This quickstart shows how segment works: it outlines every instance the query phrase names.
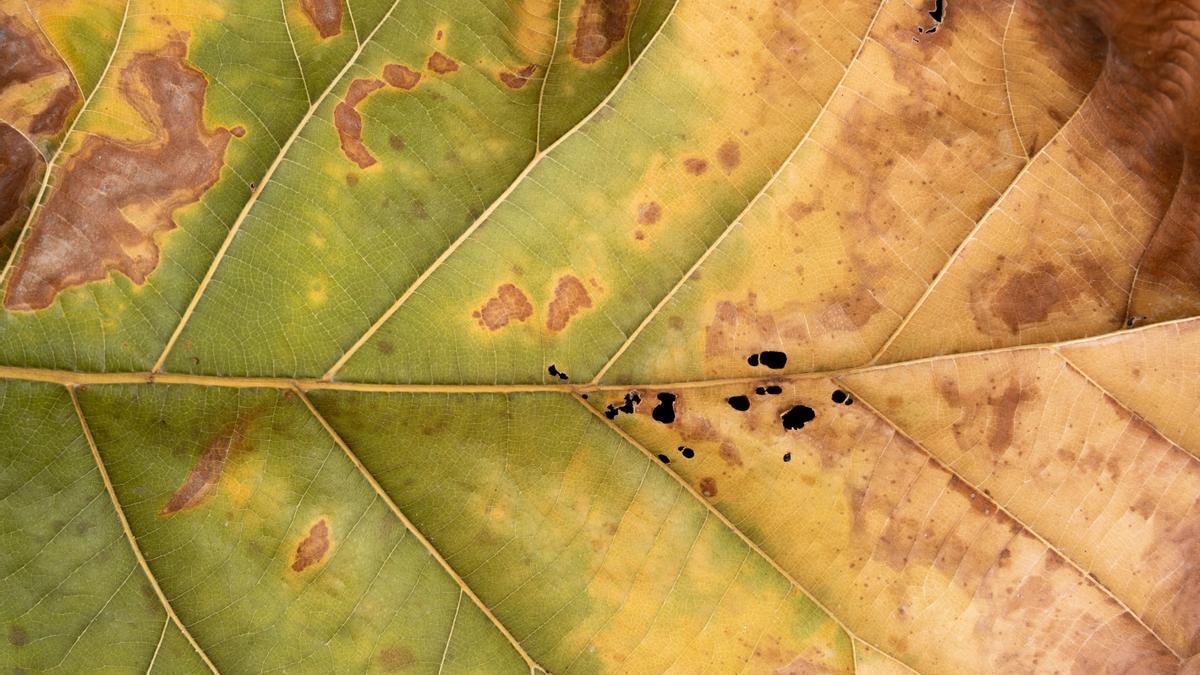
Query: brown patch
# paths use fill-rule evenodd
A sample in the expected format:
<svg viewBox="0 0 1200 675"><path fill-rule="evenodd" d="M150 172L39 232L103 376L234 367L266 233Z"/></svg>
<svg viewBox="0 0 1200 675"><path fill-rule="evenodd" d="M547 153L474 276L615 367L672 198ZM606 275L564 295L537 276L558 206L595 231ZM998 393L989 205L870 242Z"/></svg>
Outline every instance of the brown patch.
<svg viewBox="0 0 1200 675"><path fill-rule="evenodd" d="M427 66L430 70L438 74L447 74L455 72L459 70L459 66L458 62L439 51L435 51L428 59Z"/></svg>
<svg viewBox="0 0 1200 675"><path fill-rule="evenodd" d="M234 137L241 138L245 136L246 132L245 127L238 125L233 127L230 131Z"/></svg>
<svg viewBox="0 0 1200 675"><path fill-rule="evenodd" d="M743 463L738 450L736 446L730 442L722 442L719 448L719 456L730 466L737 467L741 467Z"/></svg>
<svg viewBox="0 0 1200 675"><path fill-rule="evenodd" d="M167 516L183 510L193 508L201 504L210 497L220 480L227 462L233 450L243 439L248 423L247 418L243 418L229 425L208 443L181 484L160 511L159 516Z"/></svg>
<svg viewBox="0 0 1200 675"><path fill-rule="evenodd" d="M1013 274L998 290L991 300L990 309L1014 334L1024 325L1044 321L1053 309L1063 298L1063 291L1054 273L1054 267L1048 264L1043 264L1031 271L1024 271Z"/></svg>
<svg viewBox="0 0 1200 675"><path fill-rule="evenodd" d="M342 21L342 0L299 0L302 10L312 24L317 30L323 40L340 34Z"/></svg>
<svg viewBox="0 0 1200 675"><path fill-rule="evenodd" d="M577 278L571 275L565 275L558 280L553 299L549 305L546 326L551 332L559 332L565 328L570 319L582 309L592 307L592 301L583 283Z"/></svg>
<svg viewBox="0 0 1200 675"><path fill-rule="evenodd" d="M814 211L816 207L815 204L808 202L795 201L790 204L787 210L788 216L794 220L800 220Z"/></svg>
<svg viewBox="0 0 1200 675"><path fill-rule="evenodd" d="M716 482L714 478L710 477L704 477L699 483L699 489L701 494L706 498L714 498L718 493Z"/></svg>
<svg viewBox="0 0 1200 675"><path fill-rule="evenodd" d="M718 160L725 172L729 173L739 165L741 160L740 147L736 141L727 141L719 147L717 154Z"/></svg>
<svg viewBox="0 0 1200 675"><path fill-rule="evenodd" d="M356 107L371 93L383 87L385 82L377 79L355 79L351 84L343 101L338 103L334 111L333 122L339 138L339 143L344 155L360 167L365 169L377 163L375 157L371 154L362 141L362 118Z"/></svg>
<svg viewBox="0 0 1200 675"><path fill-rule="evenodd" d="M638 210L637 223L644 225L656 224L661 218L662 210L661 206L654 200L649 202L645 202L639 205Z"/></svg>
<svg viewBox="0 0 1200 675"><path fill-rule="evenodd" d="M422 76L420 73L405 66L400 64L386 64L383 70L383 78L389 86L405 90L411 90L418 84Z"/></svg>
<svg viewBox="0 0 1200 675"><path fill-rule="evenodd" d="M536 69L535 65L531 64L515 72L502 71L499 75L500 80L508 87L514 89L520 89L525 86Z"/></svg>
<svg viewBox="0 0 1200 675"><path fill-rule="evenodd" d="M9 233L16 230L24 221L32 195L38 183L44 162L35 147L26 140L22 134L12 127L0 121L0 241Z"/></svg>
<svg viewBox="0 0 1200 675"><path fill-rule="evenodd" d="M37 88L45 92L33 97L20 96L11 105L0 107L0 118L33 135L51 136L61 131L71 113L82 100L78 87L69 68L37 28L20 20L17 16L0 13L0 93L11 87L39 82Z"/></svg>
<svg viewBox="0 0 1200 675"><path fill-rule="evenodd" d="M28 634L22 627L14 624L10 626L8 633L8 640L10 644L16 647L24 647L28 642Z"/></svg>
<svg viewBox="0 0 1200 675"><path fill-rule="evenodd" d="M398 672L412 665L416 662L415 656L411 649L406 647L397 645L386 648L380 654L380 659L384 672Z"/></svg>
<svg viewBox="0 0 1200 675"><path fill-rule="evenodd" d="M121 73L118 83L119 90L155 135L150 141L131 142L90 134L67 164L32 228L3 300L6 309L30 310L47 308L62 289L107 278L110 272L119 271L140 285L159 264L159 247L154 237L177 227L171 215L179 208L195 202L218 181L231 133L222 127L208 132L203 123L204 103L208 83L203 73L186 64L186 36L175 36L161 51L137 53Z"/></svg>
<svg viewBox="0 0 1200 675"><path fill-rule="evenodd" d="M300 572L313 565L322 561L330 549L330 530L326 518L322 518L310 527L307 535L297 546L291 567L293 571Z"/></svg>
<svg viewBox="0 0 1200 675"><path fill-rule="evenodd" d="M512 284L504 284L498 288L496 297L489 299L482 308L472 314L478 321L479 325L493 331L497 330L512 321L524 321L532 315L533 308L524 293Z"/></svg>
<svg viewBox="0 0 1200 675"><path fill-rule="evenodd" d="M1023 402L1030 400L1036 396L1036 392L1023 389L1019 381L1012 379L1004 391L999 397L990 397L988 402L993 411L994 419L994 425L988 439L989 448L995 453L1002 453L1010 446L1013 437L1017 408Z"/></svg>
<svg viewBox="0 0 1200 675"><path fill-rule="evenodd" d="M683 165L687 173L696 176L704 174L707 170L708 166L708 162L701 158L688 158L684 160Z"/></svg>
<svg viewBox="0 0 1200 675"><path fill-rule="evenodd" d="M577 21L572 53L575 59L584 64L591 64L602 58L620 41L625 37L631 8L629 0L584 0Z"/></svg>

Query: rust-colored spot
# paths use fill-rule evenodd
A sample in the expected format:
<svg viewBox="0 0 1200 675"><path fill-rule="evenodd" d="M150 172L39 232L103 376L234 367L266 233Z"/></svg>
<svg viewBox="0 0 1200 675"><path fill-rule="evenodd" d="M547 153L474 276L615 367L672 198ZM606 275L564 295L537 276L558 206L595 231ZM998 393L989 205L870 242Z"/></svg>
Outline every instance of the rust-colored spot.
<svg viewBox="0 0 1200 675"><path fill-rule="evenodd" d="M436 51L428 58L427 65L430 70L438 74L447 74L455 72L460 69L458 62L439 51Z"/></svg>
<svg viewBox="0 0 1200 675"><path fill-rule="evenodd" d="M334 111L334 125L339 137L339 143L344 155L361 168L367 168L377 163L375 157L371 154L362 141L362 117L356 108L370 93L384 86L384 82L377 79L355 79L351 84L343 101L338 103Z"/></svg>
<svg viewBox="0 0 1200 675"><path fill-rule="evenodd" d="M417 662L414 653L408 647L396 645L384 649L380 654L380 661L383 668L384 672L398 672L407 668Z"/></svg>
<svg viewBox="0 0 1200 675"><path fill-rule="evenodd" d="M159 263L157 235L176 228L172 215L179 208L195 202L218 181L231 132L224 128L208 131L203 122L204 102L208 83L203 73L186 64L186 36L175 36L160 51L135 54L119 76L118 89L155 135L149 141L131 142L90 134L64 168L56 187L33 225L9 284L4 302L6 309L32 310L48 307L60 291L72 286L106 279L111 271L119 271L140 285Z"/></svg>
<svg viewBox="0 0 1200 675"><path fill-rule="evenodd" d="M317 30L323 40L340 34L342 21L342 0L300 0L301 8L312 24Z"/></svg>
<svg viewBox="0 0 1200 675"><path fill-rule="evenodd" d="M25 139L20 132L6 124L0 122L0 240L4 239L7 234L19 227L28 212L28 205L44 162L34 146Z"/></svg>
<svg viewBox="0 0 1200 675"><path fill-rule="evenodd" d="M740 147L737 142L732 140L726 142L719 147L717 155L718 160L725 172L729 173L739 165L741 160Z"/></svg>
<svg viewBox="0 0 1200 675"><path fill-rule="evenodd" d="M1063 297L1063 292L1054 273L1054 268L1048 264L1044 264L1031 271L1024 271L1014 274L999 288L990 305L992 311L1014 334L1024 325L1045 320L1053 308Z"/></svg>
<svg viewBox="0 0 1200 675"><path fill-rule="evenodd" d="M662 212L661 206L656 201L651 201L639 204L637 220L639 224L648 225L656 223L660 220Z"/></svg>
<svg viewBox="0 0 1200 675"><path fill-rule="evenodd" d="M481 309L473 312L472 316L478 319L479 325L493 331L497 330L512 321L524 321L532 315L532 306L522 291L512 284L504 284L498 288L497 296L489 299Z"/></svg>
<svg viewBox="0 0 1200 675"><path fill-rule="evenodd" d="M686 158L683 163L685 170L690 174L696 176L702 175L707 171L708 165L708 161L700 158Z"/></svg>
<svg viewBox="0 0 1200 675"><path fill-rule="evenodd" d="M182 510L193 508L201 504L212 494L220 480L229 457L233 449L241 441L248 423L245 417L229 425L208 443L182 483L159 512L159 516L167 516Z"/></svg>
<svg viewBox="0 0 1200 675"><path fill-rule="evenodd" d="M572 50L573 57L580 62L586 64L594 63L603 57L620 41L625 37L631 8L629 0L584 0L576 26L576 30Z"/></svg>
<svg viewBox="0 0 1200 675"><path fill-rule="evenodd" d="M704 477L699 484L699 488L702 495L706 498L714 498L718 493L715 479L711 477Z"/></svg>
<svg viewBox="0 0 1200 675"><path fill-rule="evenodd" d="M238 125L233 127L230 131L234 137L241 138L245 136L246 132L245 127Z"/></svg>
<svg viewBox="0 0 1200 675"><path fill-rule="evenodd" d="M536 69L536 65L530 64L519 70L514 72L502 71L499 75L500 80L507 86L513 89L519 89L525 86Z"/></svg>
<svg viewBox="0 0 1200 675"><path fill-rule="evenodd" d="M330 529L326 519L322 518L310 527L307 535L297 546L291 567L293 571L300 572L309 567L322 561L330 549Z"/></svg>
<svg viewBox="0 0 1200 675"><path fill-rule="evenodd" d="M383 78L389 86L406 90L411 90L418 84L422 75L418 72L400 64L386 64L383 70Z"/></svg>
<svg viewBox="0 0 1200 675"><path fill-rule="evenodd" d="M36 27L20 20L17 16L0 12L0 93L12 86L25 85L38 81L39 94L35 97L20 96L9 105L0 106L0 118L33 135L52 136L63 129L72 112L82 99L70 69Z"/></svg>
<svg viewBox="0 0 1200 675"><path fill-rule="evenodd" d="M554 333L563 330L572 317L582 309L592 307L592 301L583 283L577 278L571 275L565 275L559 279L555 291L554 297L548 308L547 329Z"/></svg>

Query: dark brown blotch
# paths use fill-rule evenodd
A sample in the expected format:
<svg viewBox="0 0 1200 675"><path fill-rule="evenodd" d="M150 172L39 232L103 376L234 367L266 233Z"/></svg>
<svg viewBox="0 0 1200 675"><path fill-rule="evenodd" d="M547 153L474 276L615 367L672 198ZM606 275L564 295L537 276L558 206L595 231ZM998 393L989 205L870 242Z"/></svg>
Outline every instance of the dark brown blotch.
<svg viewBox="0 0 1200 675"><path fill-rule="evenodd" d="M439 51L435 51L428 59L427 66L432 72L439 74L448 74L453 73L459 70L459 66L458 62Z"/></svg>
<svg viewBox="0 0 1200 675"><path fill-rule="evenodd" d="M383 70L383 78L387 84L393 87L405 90L411 90L419 83L422 76L420 73L401 64L386 64Z"/></svg>
<svg viewBox="0 0 1200 675"><path fill-rule="evenodd" d="M532 315L533 308L525 294L513 284L508 283L500 286L497 290L497 295L486 302L480 309L473 312L472 316L478 320L479 325L492 331L498 330L512 321L524 321Z"/></svg>
<svg viewBox="0 0 1200 675"><path fill-rule="evenodd" d="M522 89L529 81L536 69L536 65L530 64L516 71L502 71L499 75L499 79L508 87L514 89Z"/></svg>
<svg viewBox="0 0 1200 675"><path fill-rule="evenodd" d="M590 64L599 60L612 50L615 45L625 37L631 9L630 0L584 0L579 13L572 49L572 56L581 63Z"/></svg>
<svg viewBox="0 0 1200 675"><path fill-rule="evenodd" d="M108 278L110 272L119 271L140 285L158 265L160 251L156 237L177 227L171 215L181 207L195 202L219 180L231 132L223 127L210 132L204 125L204 105L208 82L204 74L186 63L186 35L176 35L160 51L136 53L118 77L118 90L154 134L151 140L136 142L90 134L63 168L56 186L31 229L7 288L3 305L10 310L46 309L63 289ZM125 215L137 213L137 223Z"/></svg>
<svg viewBox="0 0 1200 675"><path fill-rule="evenodd" d="M572 317L583 309L592 307L592 301L583 283L576 277L572 275L565 275L559 279L554 293L554 297L549 306L546 327L552 332L558 332L564 329Z"/></svg>
<svg viewBox="0 0 1200 675"><path fill-rule="evenodd" d="M739 144L735 141L730 140L724 143L718 148L717 157L719 162L726 173L732 172L741 163L741 153Z"/></svg>
<svg viewBox="0 0 1200 675"><path fill-rule="evenodd" d="M168 516L180 511L197 507L206 501L216 489L232 452L243 440L248 422L248 418L243 418L227 426L208 442L182 483L159 512L159 516Z"/></svg>
<svg viewBox="0 0 1200 675"><path fill-rule="evenodd" d="M703 477L699 483L699 489L702 496L709 499L716 497L718 493L717 485L715 479L711 477Z"/></svg>
<svg viewBox="0 0 1200 675"><path fill-rule="evenodd" d="M293 571L300 572L314 565L323 561L330 548L331 542L331 531L326 519L322 518L309 528L308 534L297 546L291 567Z"/></svg>
<svg viewBox="0 0 1200 675"><path fill-rule="evenodd" d="M16 232L25 219L33 192L38 184L44 161L36 149L19 131L4 123L0 123L0 243L4 242L9 234Z"/></svg>
<svg viewBox="0 0 1200 675"><path fill-rule="evenodd" d="M340 34L341 30L343 8L342 7L342 0L299 0L302 10L311 23L317 30L323 40Z"/></svg>
<svg viewBox="0 0 1200 675"><path fill-rule="evenodd" d="M356 107L373 92L383 87L385 82L377 79L355 79L351 84L343 101L338 103L334 111L333 122L343 154L361 168L365 169L377 163L376 159L365 146L362 137L362 118Z"/></svg>

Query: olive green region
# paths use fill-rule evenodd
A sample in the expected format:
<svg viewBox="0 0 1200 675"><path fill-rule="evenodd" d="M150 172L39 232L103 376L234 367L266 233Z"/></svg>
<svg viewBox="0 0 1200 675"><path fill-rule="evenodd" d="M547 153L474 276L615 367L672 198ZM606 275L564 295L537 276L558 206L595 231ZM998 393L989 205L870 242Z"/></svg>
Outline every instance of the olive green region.
<svg viewBox="0 0 1200 675"><path fill-rule="evenodd" d="M143 671L152 660L166 672L207 672L202 663L174 625L168 624L167 615L129 547L88 446L65 387L6 380L0 384L0 437L5 439L0 486L0 551L0 670L7 672L40 672L58 668L66 672Z"/></svg>
<svg viewBox="0 0 1200 675"><path fill-rule="evenodd" d="M519 654L394 513L294 393L274 390L220 390L183 386L101 386L79 391L81 405L136 540L171 606L218 670L374 671L527 672Z"/></svg>
<svg viewBox="0 0 1200 675"><path fill-rule="evenodd" d="M632 334L641 320L738 217L795 148L837 84L859 44L871 15L866 7L848 7L816 18L771 6L747 20L740 11L681 0L609 102L556 147L512 190L476 231L459 246L335 374L343 381L413 383L523 383L551 381L547 366L554 364L575 382L588 381ZM751 71L714 87L714 64L723 61L720 72ZM822 25L836 18L847 24L825 32ZM500 304L509 309L497 320Z"/></svg>
<svg viewBox="0 0 1200 675"><path fill-rule="evenodd" d="M166 371L212 374L322 375L513 183L536 155L539 118L550 109L540 99L547 66L555 79L559 64L549 65L555 41L555 2L528 2L516 9L495 1L472 12L453 12L426 4L399 3L334 90L318 107L249 213L166 361ZM596 101L614 85L618 76L579 82ZM572 125L588 111L569 112ZM397 71L417 80L413 83L394 77ZM584 74L563 66L564 77Z"/></svg>
<svg viewBox="0 0 1200 675"><path fill-rule="evenodd" d="M568 395L556 394L475 395L376 394L314 391L312 401L385 490L539 664L553 672L658 672L674 666L685 672L707 668L723 672L783 668L851 671L849 639L840 628L690 494L656 461L645 456Z"/></svg>
<svg viewBox="0 0 1200 675"><path fill-rule="evenodd" d="M0 311L0 362L90 371L150 369L240 210L307 108L303 85L278 5L244 0L237 2L197 2L190 7L196 16L129 12L114 61L88 109L81 112L74 132L65 140L59 163L70 170L72 155L89 135L139 139L149 136L119 86L123 68L135 54L158 50L169 35L187 37L187 63L206 75L205 122L208 129L241 127L245 135L229 139L220 180L195 203L177 210L172 218L177 227L154 238L161 249L157 268L142 286L117 271L110 273L108 281L67 288L44 311ZM50 197L62 174L61 169L46 198ZM210 13L220 17L220 21L206 18Z"/></svg>

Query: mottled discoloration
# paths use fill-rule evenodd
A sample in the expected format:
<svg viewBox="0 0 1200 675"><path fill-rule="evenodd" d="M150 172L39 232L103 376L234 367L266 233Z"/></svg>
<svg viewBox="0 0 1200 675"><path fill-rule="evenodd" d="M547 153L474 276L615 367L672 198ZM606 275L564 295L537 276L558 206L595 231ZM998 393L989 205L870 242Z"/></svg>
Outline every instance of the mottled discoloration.
<svg viewBox="0 0 1200 675"><path fill-rule="evenodd" d="M343 6L342 0L300 0L300 5L302 10L322 39L330 38L341 33Z"/></svg>
<svg viewBox="0 0 1200 675"><path fill-rule="evenodd" d="M421 77L420 73L401 64L386 64L383 70L383 78L390 86L405 90L412 90L420 81Z"/></svg>
<svg viewBox="0 0 1200 675"><path fill-rule="evenodd" d="M710 423L715 440L697 448L695 460L671 462L671 467L706 497L719 485L715 506L736 522L749 524L749 537L824 604L836 609L851 631L874 643L908 655L919 672L1083 671L1105 661L1148 672L1175 664L1172 654L1091 580L1006 513L979 483L957 476L871 409L875 399L853 383L816 378L792 381L779 396L759 401L746 412L732 412L725 400L746 390L746 383L689 389L677 424L666 428L639 414L614 419L652 452L666 452L686 442L682 429L701 417ZM807 403L819 413L801 432L783 432L776 423L780 411ZM910 383L902 388L915 409L939 412L935 390L923 392ZM728 462L711 448L736 444L742 463ZM834 404L829 392L850 390L859 403L850 406ZM978 395L974 383L959 388L960 401ZM1099 556L1112 555L1111 547L1096 547ZM949 426L946 419L937 419L936 430ZM978 422L987 432L987 415ZM647 399L657 392L642 390Z"/></svg>
<svg viewBox="0 0 1200 675"><path fill-rule="evenodd" d="M708 161L701 158L696 158L688 158L683 161L684 168L687 173L694 176L699 176L704 174L708 168Z"/></svg>
<svg viewBox="0 0 1200 675"><path fill-rule="evenodd" d="M35 26L25 19L29 16L23 9L12 15L0 7L0 119L34 136L50 137L62 131L71 115L82 101L78 86L67 65ZM27 85L31 85L28 92L18 91Z"/></svg>
<svg viewBox="0 0 1200 675"><path fill-rule="evenodd" d="M388 673L401 672L407 669L411 666L416 663L416 658L412 650L404 646L391 646L381 651L379 658L383 671Z"/></svg>
<svg viewBox="0 0 1200 675"><path fill-rule="evenodd" d="M439 74L449 74L458 71L460 66L457 61L439 51L435 51L428 59L427 66L432 72Z"/></svg>
<svg viewBox="0 0 1200 675"><path fill-rule="evenodd" d="M1012 515L1068 555L1127 605L1178 653L1194 653L1200 646L1200 575L1194 562L1200 559L1200 514L1196 497L1200 492L1200 462L1173 444L1050 350L1025 350L996 355L969 356L850 376L851 385L863 400L879 406L883 415L936 457L948 463L975 489L1006 505Z"/></svg>
<svg viewBox="0 0 1200 675"><path fill-rule="evenodd" d="M572 56L581 63L590 64L602 59L619 42L625 37L631 9L630 0L583 0L576 24L572 48Z"/></svg>
<svg viewBox="0 0 1200 675"><path fill-rule="evenodd" d="M384 81L376 79L355 79L351 84L343 101L339 102L335 108L333 116L333 123L338 135L340 147L344 155L361 168L367 168L378 162L365 146L362 139L362 118L356 107L371 93L383 87Z"/></svg>
<svg viewBox="0 0 1200 675"><path fill-rule="evenodd" d="M294 572L301 572L310 567L324 561L331 546L331 531L327 519L321 518L309 528L307 535L299 542L294 553L291 568Z"/></svg>
<svg viewBox="0 0 1200 675"><path fill-rule="evenodd" d="M660 219L662 215L662 209L659 203L655 201L649 201L639 204L637 215L637 223L644 225L656 224Z"/></svg>
<svg viewBox="0 0 1200 675"><path fill-rule="evenodd" d="M118 271L140 285L159 263L159 247L156 237L177 227L171 215L179 208L197 201L219 178L231 133L226 129L207 130L203 116L207 81L203 73L187 65L185 36L175 36L160 51L135 54L118 78L118 89L153 134L149 141L133 142L90 134L65 166L56 186L34 224L13 271L3 303L7 309L32 310L47 308L62 289L107 278L110 272Z"/></svg>
<svg viewBox="0 0 1200 675"><path fill-rule="evenodd" d="M15 624L9 626L7 637L9 643L15 647L23 647L28 644L28 633L23 627Z"/></svg>
<svg viewBox="0 0 1200 675"><path fill-rule="evenodd" d="M197 507L206 501L216 489L232 452L243 441L248 421L243 419L229 425L208 442L182 483L159 512L159 516L168 516L180 511Z"/></svg>
<svg viewBox="0 0 1200 675"><path fill-rule="evenodd" d="M554 297L548 308L546 326L549 331L558 332L564 329L572 317L583 309L592 307L592 300L585 286L579 279L572 275L564 275L559 279L554 292Z"/></svg>
<svg viewBox="0 0 1200 675"><path fill-rule="evenodd" d="M528 83L531 77L536 70L536 65L530 64L516 71L502 71L499 75L499 79L508 87L512 89L521 89Z"/></svg>
<svg viewBox="0 0 1200 675"><path fill-rule="evenodd" d="M0 241L4 240L8 234L21 226L28 212L28 206L39 179L44 162L37 150L14 128L0 121Z"/></svg>
<svg viewBox="0 0 1200 675"><path fill-rule="evenodd" d="M525 294L513 284L509 283L500 286L497 290L497 295L489 300L478 310L472 313L473 317L477 319L480 326L492 331L497 330L507 325L512 321L524 321L532 315L533 309L531 304Z"/></svg>

